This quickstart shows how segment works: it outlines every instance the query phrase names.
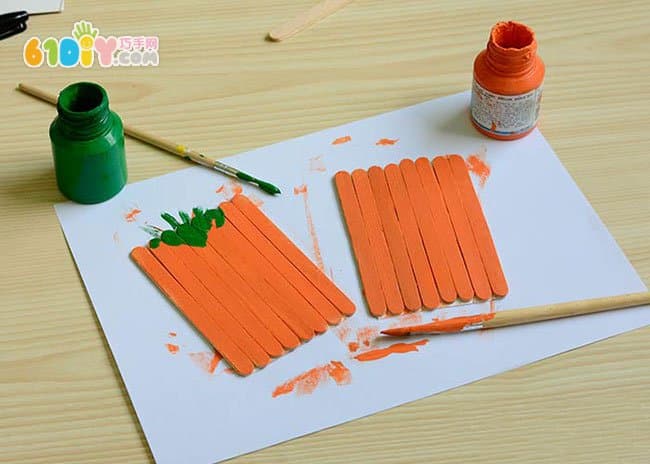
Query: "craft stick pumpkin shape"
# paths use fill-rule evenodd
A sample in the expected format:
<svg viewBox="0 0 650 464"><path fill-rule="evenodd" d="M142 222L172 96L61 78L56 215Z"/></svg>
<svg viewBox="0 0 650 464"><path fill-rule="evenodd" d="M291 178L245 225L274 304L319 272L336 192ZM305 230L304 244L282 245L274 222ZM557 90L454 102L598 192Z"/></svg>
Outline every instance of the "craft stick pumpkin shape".
<svg viewBox="0 0 650 464"><path fill-rule="evenodd" d="M349 298L299 250L276 225L244 195L236 195L232 200L222 203L219 208L204 210L194 207L192 216L180 211L178 220L170 214L163 212L162 217L172 228L168 230L147 226L146 231L153 235L148 247L136 247L130 252L134 261L239 374L247 375L312 338L316 334L326 331L329 324L337 324L346 316L353 314L355 307Z"/></svg>

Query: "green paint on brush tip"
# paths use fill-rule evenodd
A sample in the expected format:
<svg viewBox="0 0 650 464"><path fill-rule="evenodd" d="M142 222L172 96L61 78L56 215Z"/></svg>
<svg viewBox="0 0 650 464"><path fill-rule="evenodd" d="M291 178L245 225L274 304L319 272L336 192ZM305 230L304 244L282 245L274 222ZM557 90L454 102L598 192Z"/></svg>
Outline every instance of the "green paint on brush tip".
<svg viewBox="0 0 650 464"><path fill-rule="evenodd" d="M272 184L261 180L249 175L249 174L240 171L236 174L239 179L256 184L259 188L268 193L273 195L276 194L280 194L281 192L279 188Z"/></svg>
<svg viewBox="0 0 650 464"><path fill-rule="evenodd" d="M192 208L193 217L184 211L179 211L180 222L173 216L166 212L160 215L172 228L171 230L164 230L151 226L144 230L155 237L149 243L150 248L157 248L162 243L172 246L179 246L183 244L196 247L205 247L207 244L208 233L212 226L220 227L224 225L225 221L225 216L221 208L209 209L204 211L200 208Z"/></svg>

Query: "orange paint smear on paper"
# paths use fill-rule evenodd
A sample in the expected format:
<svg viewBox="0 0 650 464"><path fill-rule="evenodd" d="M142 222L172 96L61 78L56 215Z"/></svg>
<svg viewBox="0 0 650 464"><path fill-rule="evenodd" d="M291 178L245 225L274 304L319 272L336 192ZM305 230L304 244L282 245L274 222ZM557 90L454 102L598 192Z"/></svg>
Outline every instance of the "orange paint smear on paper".
<svg viewBox="0 0 650 464"><path fill-rule="evenodd" d="M422 323L422 312L414 312L412 313L405 313L399 316L399 320L391 325L391 327L395 327L403 325L414 325Z"/></svg>
<svg viewBox="0 0 650 464"><path fill-rule="evenodd" d="M167 334L171 337L176 337L177 335L177 333L175 332L170 332Z"/></svg>
<svg viewBox="0 0 650 464"><path fill-rule="evenodd" d="M170 354L177 354L179 351L179 346L175 344L167 343L165 345L167 349Z"/></svg>
<svg viewBox="0 0 650 464"><path fill-rule="evenodd" d="M487 163L481 156L474 154L467 157L466 163L468 170L479 178L479 186L484 187L489 177L491 172L491 168Z"/></svg>
<svg viewBox="0 0 650 464"><path fill-rule="evenodd" d="M231 180L224 184L223 184L216 189L215 192L222 195L228 199L234 196L243 192L243 188L240 182L235 180Z"/></svg>
<svg viewBox="0 0 650 464"><path fill-rule="evenodd" d="M356 340L359 345L363 345L369 347L372 343L374 339L379 333L379 329L372 326L357 329L356 334Z"/></svg>
<svg viewBox="0 0 650 464"><path fill-rule="evenodd" d="M395 145L399 140L400 139L396 139L380 138L376 143L377 146L386 146Z"/></svg>
<svg viewBox="0 0 650 464"><path fill-rule="evenodd" d="M316 263L321 271L325 272L325 267L320 248L319 241L317 236L308 198L308 188L306 184L303 184L294 188L294 195L303 195L304 206L308 230L312 243L313 251Z"/></svg>
<svg viewBox="0 0 650 464"><path fill-rule="evenodd" d="M428 340L425 339L410 343L397 343L384 348L367 351L356 356L354 358L362 362L379 360L393 354L398 354L419 351L418 347L428 344Z"/></svg>
<svg viewBox="0 0 650 464"><path fill-rule="evenodd" d="M196 365L209 374L213 374L222 358L218 352L214 351L211 352L208 351L204 352L189 353L189 356Z"/></svg>
<svg viewBox="0 0 650 464"><path fill-rule="evenodd" d="M142 212L140 209L134 208L128 212L124 215L124 219L129 223L137 221L136 220L138 215Z"/></svg>
<svg viewBox="0 0 650 464"><path fill-rule="evenodd" d="M337 145L346 143L351 141L352 140L351 136L347 135L347 136L340 137L336 139L332 142L332 145Z"/></svg>
<svg viewBox="0 0 650 464"><path fill-rule="evenodd" d="M308 394L312 393L318 386L330 379L334 380L337 385L343 385L351 383L351 374L348 368L343 365L340 361L332 361L326 365L313 368L276 387L272 394L273 398L282 395L288 394L294 391L299 395Z"/></svg>
<svg viewBox="0 0 650 464"><path fill-rule="evenodd" d="M343 342L345 342L351 331L351 329L345 320L336 328L336 334L339 339Z"/></svg>
<svg viewBox="0 0 650 464"><path fill-rule="evenodd" d="M326 167L322 159L322 155L321 155L309 159L309 169L310 171L319 172L324 172L326 171Z"/></svg>
<svg viewBox="0 0 650 464"><path fill-rule="evenodd" d="M350 352L354 352L358 351L359 347L359 343L357 342L349 342L348 345L348 349Z"/></svg>

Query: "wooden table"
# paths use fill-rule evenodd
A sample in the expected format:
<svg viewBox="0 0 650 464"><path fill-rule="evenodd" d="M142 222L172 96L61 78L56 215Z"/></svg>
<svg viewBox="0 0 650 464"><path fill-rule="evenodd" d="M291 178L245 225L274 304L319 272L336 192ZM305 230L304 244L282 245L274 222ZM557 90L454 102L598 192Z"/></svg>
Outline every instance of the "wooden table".
<svg viewBox="0 0 650 464"><path fill-rule="evenodd" d="M490 25L500 19L518 19L535 27L547 70L541 129L647 284L650 280L650 59L650 4L646 1L615 2L569 1L359 1L283 44L265 42L268 29L313 4L315 0L233 1L195 0L190 8L181 10L179 1L161 0L156 2L67 0L65 13L30 18L28 32L0 42L0 77L1 203L3 219L2 315L0 461L35 463L151 463L152 458L51 206L64 199L55 186L47 129L55 109L12 90L22 80L53 92L76 80L100 80L110 91L112 105L132 124L218 155L227 155L469 88L473 57L486 42ZM242 457L233 462L385 463L450 462L549 463L647 463L650 458L650 328L645 328L439 395ZM21 59L24 42L31 36L69 36L74 21L91 20L103 35L160 35L160 67L135 68L27 68ZM126 140L131 183L188 166L184 162L133 140Z"/></svg>

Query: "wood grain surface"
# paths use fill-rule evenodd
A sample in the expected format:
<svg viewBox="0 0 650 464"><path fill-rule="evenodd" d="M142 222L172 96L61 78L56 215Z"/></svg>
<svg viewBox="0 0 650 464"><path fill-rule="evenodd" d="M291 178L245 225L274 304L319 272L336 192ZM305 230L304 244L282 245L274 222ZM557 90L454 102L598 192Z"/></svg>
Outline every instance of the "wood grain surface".
<svg viewBox="0 0 650 464"><path fill-rule="evenodd" d="M54 91L76 80L98 80L109 89L112 105L129 123L217 156L224 156L469 88L473 56L485 45L490 26L499 19L518 19L534 27L547 68L541 129L646 283L650 283L650 5L649 1L501 1L359 0L283 44L264 41L267 30L313 5L315 0L224 1L196 0L191 2L67 0L63 14L31 17L28 32L0 42L0 204L4 222L2 232L0 391L0 463L150 463L152 458L51 206L64 199L55 186L48 132L55 109L13 90L20 80ZM392 410L235 459L236 463L429 463L649 463L650 456L650 328L645 328ZM161 64L155 68L27 68L22 61L23 44L31 35L60 37L69 35L74 21L91 20L103 35L160 35ZM133 182L189 166L184 161L133 140L127 140L129 180Z"/></svg>

